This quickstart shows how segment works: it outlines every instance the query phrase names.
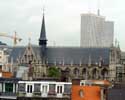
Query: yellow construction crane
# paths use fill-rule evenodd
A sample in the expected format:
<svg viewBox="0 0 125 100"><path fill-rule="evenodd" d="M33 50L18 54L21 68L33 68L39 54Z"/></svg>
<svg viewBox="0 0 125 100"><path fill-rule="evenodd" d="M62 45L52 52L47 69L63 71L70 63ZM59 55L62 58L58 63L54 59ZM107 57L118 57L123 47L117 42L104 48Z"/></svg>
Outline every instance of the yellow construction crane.
<svg viewBox="0 0 125 100"><path fill-rule="evenodd" d="M18 37L17 38L17 33L15 32L14 36L11 36L6 33L0 33L1 38L2 37L5 37L13 39L13 46L16 46L18 42L20 42L22 39Z"/></svg>

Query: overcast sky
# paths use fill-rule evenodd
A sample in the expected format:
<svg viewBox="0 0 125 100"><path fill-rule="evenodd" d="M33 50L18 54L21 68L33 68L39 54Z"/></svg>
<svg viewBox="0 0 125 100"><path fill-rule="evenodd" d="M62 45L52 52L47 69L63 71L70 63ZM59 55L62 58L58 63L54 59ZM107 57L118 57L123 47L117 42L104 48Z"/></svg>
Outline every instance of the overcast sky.
<svg viewBox="0 0 125 100"><path fill-rule="evenodd" d="M106 20L110 20L115 22L115 29L114 31L115 37L119 40L122 50L125 50L125 43L124 45L125 39L125 4L124 6L125 2L124 0L101 0L99 6L98 5L97 0L0 0L0 32L5 32L9 34L9 35L13 35L15 30L16 31L17 31L18 36L22 38L23 40L17 45L27 45L28 43L28 39L30 36L31 40L31 44L38 44L38 41L40 33L42 18L42 9L44 5L45 7L45 14L46 28L48 43L48 45L69 46L79 46L80 44L80 14L89 12L97 14L97 8L100 7L101 11L101 15L105 16ZM5 38L1 38L0 36L0 40L11 45L13 43L11 39Z"/></svg>

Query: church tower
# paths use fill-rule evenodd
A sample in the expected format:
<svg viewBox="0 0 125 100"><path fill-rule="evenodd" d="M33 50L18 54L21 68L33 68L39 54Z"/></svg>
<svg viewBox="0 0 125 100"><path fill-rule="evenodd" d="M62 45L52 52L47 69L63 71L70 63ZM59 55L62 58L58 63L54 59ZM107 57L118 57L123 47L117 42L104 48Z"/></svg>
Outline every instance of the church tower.
<svg viewBox="0 0 125 100"><path fill-rule="evenodd" d="M44 11L43 12L43 16L41 29L39 41L39 45L41 50L40 49L42 62L44 65L46 61L46 50L47 42L46 33L45 24Z"/></svg>
<svg viewBox="0 0 125 100"><path fill-rule="evenodd" d="M46 35L45 22L44 13L43 11L43 16L41 29L39 41L39 46L45 46L46 48L47 42Z"/></svg>

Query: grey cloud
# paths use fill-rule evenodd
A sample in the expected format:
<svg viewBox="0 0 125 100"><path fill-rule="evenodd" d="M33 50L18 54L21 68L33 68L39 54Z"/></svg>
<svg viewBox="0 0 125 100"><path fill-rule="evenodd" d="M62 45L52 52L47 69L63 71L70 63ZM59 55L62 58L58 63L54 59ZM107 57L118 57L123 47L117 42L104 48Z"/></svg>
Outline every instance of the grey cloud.
<svg viewBox="0 0 125 100"><path fill-rule="evenodd" d="M18 33L19 36L24 38L20 45L25 44L23 45L27 45L28 39L29 36L33 40L31 40L33 44L37 44L38 42L42 19L42 9L45 4L45 13L47 36L49 41L55 41L57 45L70 45L77 46L79 45L80 37L80 14L83 13L88 12L89 8L88 0L44 0L44 4L42 0L0 0L0 8L1 6L0 13L0 31L3 31L11 34L12 35L14 30L16 30L19 34ZM116 24L115 29L117 33L116 37L117 36L120 41L122 49L125 49L124 42L122 38L124 36L124 32L125 30L123 26L125 26L123 21L125 17L124 13L125 11L124 5L124 1L120 2L119 0L101 0L100 9L101 7L101 14L107 17L105 18L109 20L114 20ZM91 0L91 12L96 13L97 9L97 0ZM32 32L31 36L28 35L29 32ZM7 41L4 38L3 41ZM50 43L51 46L52 42Z"/></svg>

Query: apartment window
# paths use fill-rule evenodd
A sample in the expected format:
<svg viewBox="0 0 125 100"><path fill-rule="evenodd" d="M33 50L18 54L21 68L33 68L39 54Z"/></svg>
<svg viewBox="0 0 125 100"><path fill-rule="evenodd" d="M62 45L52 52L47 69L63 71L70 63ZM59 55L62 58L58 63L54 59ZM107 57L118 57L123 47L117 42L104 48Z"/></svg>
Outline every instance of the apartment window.
<svg viewBox="0 0 125 100"><path fill-rule="evenodd" d="M62 86L60 86L60 93L62 93Z"/></svg>
<svg viewBox="0 0 125 100"><path fill-rule="evenodd" d="M25 92L25 83L20 83L18 88L20 92Z"/></svg>
<svg viewBox="0 0 125 100"><path fill-rule="evenodd" d="M29 94L29 84L27 87L27 91Z"/></svg>
<svg viewBox="0 0 125 100"><path fill-rule="evenodd" d="M32 93L32 85L27 85L27 93Z"/></svg>
<svg viewBox="0 0 125 100"><path fill-rule="evenodd" d="M65 84L64 87L64 93L69 94L71 93L71 84Z"/></svg>
<svg viewBox="0 0 125 100"><path fill-rule="evenodd" d="M57 93L59 93L59 86L57 86Z"/></svg>
<svg viewBox="0 0 125 100"><path fill-rule="evenodd" d="M0 83L0 92L2 92L2 83Z"/></svg>
<svg viewBox="0 0 125 100"><path fill-rule="evenodd" d="M47 86L45 85L42 86L42 91L45 93L47 93Z"/></svg>
<svg viewBox="0 0 125 100"><path fill-rule="evenodd" d="M40 92L40 88L41 84L34 84L34 92Z"/></svg>
<svg viewBox="0 0 125 100"><path fill-rule="evenodd" d="M55 94L55 84L49 84L49 94Z"/></svg>
<svg viewBox="0 0 125 100"><path fill-rule="evenodd" d="M62 93L62 86L57 86L57 93Z"/></svg>
<svg viewBox="0 0 125 100"><path fill-rule="evenodd" d="M5 92L13 92L13 83L5 83Z"/></svg>

